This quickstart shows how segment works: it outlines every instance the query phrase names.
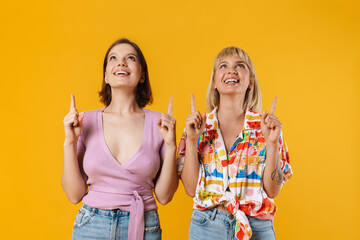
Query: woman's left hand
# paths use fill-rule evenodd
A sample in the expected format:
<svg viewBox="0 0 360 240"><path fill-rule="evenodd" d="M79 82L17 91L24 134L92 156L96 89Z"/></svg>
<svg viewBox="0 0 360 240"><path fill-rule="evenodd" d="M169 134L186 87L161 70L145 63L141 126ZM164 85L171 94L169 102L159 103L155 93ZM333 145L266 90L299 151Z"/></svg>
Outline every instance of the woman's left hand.
<svg viewBox="0 0 360 240"><path fill-rule="evenodd" d="M261 117L261 127L263 135L265 139L266 143L275 144L277 144L281 133L282 125L280 121L275 115L276 103L278 98L276 97L273 101L273 102L271 106L270 114L265 111Z"/></svg>
<svg viewBox="0 0 360 240"><path fill-rule="evenodd" d="M157 120L157 124L160 134L164 141L166 145L172 145L176 146L176 121L173 117L172 104L172 97L170 97L168 109L168 114L166 114L162 113L161 119Z"/></svg>

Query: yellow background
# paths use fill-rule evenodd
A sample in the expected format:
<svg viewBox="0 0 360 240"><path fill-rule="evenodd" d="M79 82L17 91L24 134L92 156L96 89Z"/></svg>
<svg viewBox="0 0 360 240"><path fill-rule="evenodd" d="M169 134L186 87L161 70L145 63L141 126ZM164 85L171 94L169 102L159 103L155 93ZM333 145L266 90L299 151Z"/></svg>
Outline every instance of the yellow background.
<svg viewBox="0 0 360 240"><path fill-rule="evenodd" d="M190 94L194 92L199 110L205 111L205 97L214 56L225 46L235 45L246 50L254 62L263 95L263 109L269 109L273 98L278 95L277 114L284 126L284 135L289 147L294 176L284 187L276 200L279 210L275 218L275 228L278 239L355 239L360 233L360 226L359 121L360 1L341 0L335 1L221 1L217 0L195 1L98 1L94 0L64 1L0 1L0 77L1 81L0 156L0 239L70 239L74 219L80 204L74 205L67 200L61 187L63 128L62 121L69 108L70 92L75 94L79 111L101 108L96 91L100 90L103 57L109 45L119 37L127 37L139 44L148 62L151 82L155 100L149 109L166 112L169 97L174 95L174 113L177 120L178 140L190 107ZM192 203L181 184L171 204L159 207L164 239L187 239Z"/></svg>

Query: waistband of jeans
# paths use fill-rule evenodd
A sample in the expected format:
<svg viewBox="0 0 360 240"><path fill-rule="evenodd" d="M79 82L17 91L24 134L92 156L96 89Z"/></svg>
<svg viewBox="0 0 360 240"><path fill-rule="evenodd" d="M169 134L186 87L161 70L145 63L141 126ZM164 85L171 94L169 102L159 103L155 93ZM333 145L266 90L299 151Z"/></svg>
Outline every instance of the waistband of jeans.
<svg viewBox="0 0 360 240"><path fill-rule="evenodd" d="M205 213L206 214L210 217L211 220L214 220L215 218L219 218L223 220L233 220L234 218L234 216L230 213L219 210L215 207L210 209L205 210L201 210L195 209L194 210Z"/></svg>
<svg viewBox="0 0 360 240"><path fill-rule="evenodd" d="M94 213L96 213L107 216L128 216L130 215L130 211L120 210L122 209L101 209L89 206L90 205L83 204L82 208L86 209ZM154 212L157 214L158 214L156 209L152 210L150 210L143 213L145 214L149 213Z"/></svg>
<svg viewBox="0 0 360 240"><path fill-rule="evenodd" d="M129 211L125 211L120 209L101 209L92 207L85 204L83 204L83 208L88 210L94 213L95 213L107 216L115 216L113 215L122 216L126 216L130 215L130 213Z"/></svg>

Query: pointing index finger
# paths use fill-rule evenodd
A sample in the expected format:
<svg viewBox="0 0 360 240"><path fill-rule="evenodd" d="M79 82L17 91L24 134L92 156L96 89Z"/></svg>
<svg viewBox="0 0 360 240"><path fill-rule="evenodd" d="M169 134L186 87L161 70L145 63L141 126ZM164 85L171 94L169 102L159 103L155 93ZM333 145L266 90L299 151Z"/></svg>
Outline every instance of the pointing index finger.
<svg viewBox="0 0 360 240"><path fill-rule="evenodd" d="M270 111L270 114L275 115L276 105L278 98L279 97L275 97L272 103Z"/></svg>
<svg viewBox="0 0 360 240"><path fill-rule="evenodd" d="M75 98L73 94L71 94L71 101L70 110L76 109L75 100Z"/></svg>
<svg viewBox="0 0 360 240"><path fill-rule="evenodd" d="M173 101L173 97L170 97L169 101L168 110L168 115L173 116L173 110L172 105Z"/></svg>
<svg viewBox="0 0 360 240"><path fill-rule="evenodd" d="M191 94L191 113L197 112L196 111L196 109L195 98L193 94Z"/></svg>

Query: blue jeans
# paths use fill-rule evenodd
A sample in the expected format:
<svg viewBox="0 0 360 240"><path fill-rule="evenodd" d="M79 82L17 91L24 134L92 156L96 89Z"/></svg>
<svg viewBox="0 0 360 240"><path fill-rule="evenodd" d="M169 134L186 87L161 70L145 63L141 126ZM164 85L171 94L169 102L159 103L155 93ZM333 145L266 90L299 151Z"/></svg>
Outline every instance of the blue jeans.
<svg viewBox="0 0 360 240"><path fill-rule="evenodd" d="M95 208L85 205L84 204L77 214L74 226L72 239L75 240L99 239L108 240L128 240L128 231L130 212L117 209L113 210L104 210ZM145 212L144 217L145 226L144 233L144 240L161 240L161 231L158 214L156 210L151 211Z"/></svg>
<svg viewBox="0 0 360 240"><path fill-rule="evenodd" d="M194 208L191 218L189 233L189 240L231 240L235 239L235 230L236 220L232 214L221 211L215 208L207 210L195 210ZM247 216L252 230L252 235L251 240L276 240L273 226L273 222L270 220L261 220L253 217Z"/></svg>

